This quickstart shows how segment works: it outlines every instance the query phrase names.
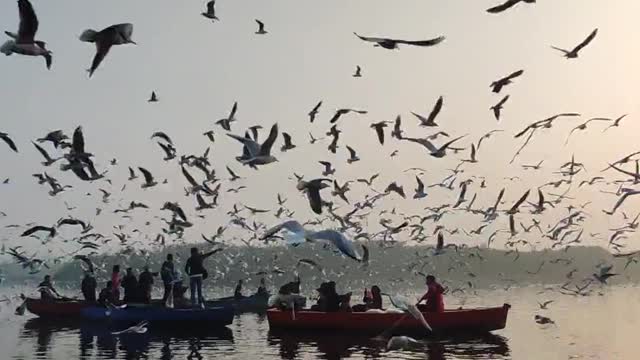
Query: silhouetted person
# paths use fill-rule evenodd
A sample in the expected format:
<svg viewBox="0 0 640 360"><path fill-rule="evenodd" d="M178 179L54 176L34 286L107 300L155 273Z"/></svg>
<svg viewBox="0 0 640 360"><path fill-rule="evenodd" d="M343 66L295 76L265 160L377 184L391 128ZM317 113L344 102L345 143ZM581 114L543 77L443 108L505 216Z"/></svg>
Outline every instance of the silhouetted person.
<svg viewBox="0 0 640 360"><path fill-rule="evenodd" d="M259 287L258 288L256 292L256 295L260 295L263 296L268 294L268 292L266 286L265 279L263 278L261 278Z"/></svg>
<svg viewBox="0 0 640 360"><path fill-rule="evenodd" d="M108 281L106 284L106 287L101 290L98 297L98 303L104 306L107 306L108 304L112 304L114 303L112 282Z"/></svg>
<svg viewBox="0 0 640 360"><path fill-rule="evenodd" d="M241 279L239 280L238 280L234 293L234 298L237 299L241 299L245 297L242 294L242 292L243 280Z"/></svg>
<svg viewBox="0 0 640 360"><path fill-rule="evenodd" d="M50 301L54 301L62 297L53 287L50 275L46 275L43 280L38 286L38 291L40 292L41 300Z"/></svg>
<svg viewBox="0 0 640 360"><path fill-rule="evenodd" d="M151 294L154 282L154 274L149 271L149 267L145 265L143 272L140 274L138 283L139 289L139 294L142 302L146 304L151 304Z"/></svg>
<svg viewBox="0 0 640 360"><path fill-rule="evenodd" d="M191 302L193 307L200 306L204 307L204 299L202 295L202 281L208 277L208 273L203 264L204 260L215 252L215 250L211 252L203 254L200 254L198 249L194 247L190 251L191 255L186 262L185 269L190 278Z"/></svg>
<svg viewBox="0 0 640 360"><path fill-rule="evenodd" d="M418 302L419 305L422 301L426 300L426 304L424 307L424 311L433 312L444 312L444 300L443 296L444 292L444 288L438 283L433 275L428 275L426 278L427 292L423 296Z"/></svg>
<svg viewBox="0 0 640 360"><path fill-rule="evenodd" d="M169 298L172 290L173 284L176 279L174 279L175 269L173 261L173 254L168 254L165 261L163 262L160 273L164 288L163 299L163 304L165 304Z"/></svg>
<svg viewBox="0 0 640 360"><path fill-rule="evenodd" d="M92 273L87 271L82 281L81 286L81 290L85 301L93 303L96 302L96 298L97 282L95 278Z"/></svg>
<svg viewBox="0 0 640 360"><path fill-rule="evenodd" d="M138 299L138 281L134 273L132 268L126 268L126 274L122 281L122 286L124 290L124 297L123 301L126 303L136 302Z"/></svg>

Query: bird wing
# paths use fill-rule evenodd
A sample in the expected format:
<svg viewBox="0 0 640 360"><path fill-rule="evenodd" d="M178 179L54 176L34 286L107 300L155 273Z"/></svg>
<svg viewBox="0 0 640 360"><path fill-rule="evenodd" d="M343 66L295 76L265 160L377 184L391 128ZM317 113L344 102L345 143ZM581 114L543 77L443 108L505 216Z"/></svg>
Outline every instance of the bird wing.
<svg viewBox="0 0 640 360"><path fill-rule="evenodd" d="M291 137L288 133L284 132L283 131L282 135L284 139L285 145L288 146L292 146Z"/></svg>
<svg viewBox="0 0 640 360"><path fill-rule="evenodd" d="M310 205L313 211L317 214L321 214L322 212L322 200L320 194L319 189L309 188L307 190L307 194Z"/></svg>
<svg viewBox="0 0 640 360"><path fill-rule="evenodd" d="M154 132L151 137L151 138L158 137L164 140L170 144L172 144L172 140L170 138L166 133L159 131L158 132Z"/></svg>
<svg viewBox="0 0 640 360"><path fill-rule="evenodd" d="M463 135L463 136L458 137L452 140L451 140L443 145L438 149L438 151L442 151L449 147L451 145L455 142L465 137L467 135Z"/></svg>
<svg viewBox="0 0 640 360"><path fill-rule="evenodd" d="M424 190L424 184L417 175L416 177L416 179L418 186L417 191L419 192L423 192Z"/></svg>
<svg viewBox="0 0 640 360"><path fill-rule="evenodd" d="M148 183L152 182L154 180L153 176L149 171L144 168L140 167L138 167L138 168L143 175L145 179L145 182Z"/></svg>
<svg viewBox="0 0 640 360"><path fill-rule="evenodd" d="M380 43L381 42L389 41L391 39L385 38L368 37L362 36L354 32L355 35L362 40L370 42Z"/></svg>
<svg viewBox="0 0 640 360"><path fill-rule="evenodd" d="M75 254L74 259L79 260L85 263L87 265L89 273L94 273L94 266L90 259L87 256L83 255L76 255Z"/></svg>
<svg viewBox="0 0 640 360"><path fill-rule="evenodd" d="M285 229L290 232L300 234L304 234L305 230L303 226L299 222L295 220L288 220L265 231L261 238L263 240L267 238L271 237L283 229Z"/></svg>
<svg viewBox="0 0 640 360"><path fill-rule="evenodd" d="M597 27L584 41L574 48L573 52L578 52L583 48L589 44L596 36L598 31Z"/></svg>
<svg viewBox="0 0 640 360"><path fill-rule="evenodd" d="M84 154L85 152L85 147L84 149L85 144L83 135L82 126L78 126L75 130L73 134L72 143L72 147L75 153L78 154Z"/></svg>
<svg viewBox="0 0 640 360"><path fill-rule="evenodd" d="M18 43L33 43L39 24L38 20L32 5L28 0L19 0L18 4L20 20L18 34L16 41Z"/></svg>
<svg viewBox="0 0 640 360"><path fill-rule="evenodd" d="M258 154L260 150L260 145L250 138L238 136L234 134L226 134L230 137L237 140L243 144L245 149L247 150L249 155L253 157L254 156L258 155Z"/></svg>
<svg viewBox="0 0 640 360"><path fill-rule="evenodd" d="M497 14L509 9L510 8L521 1L522 0L507 0L506 2L490 8L486 10L489 13Z"/></svg>
<svg viewBox="0 0 640 360"><path fill-rule="evenodd" d="M312 233L309 237L309 239L314 240L322 240L331 242L335 246L345 255L357 261L363 260L354 247L352 242L348 239L341 233L337 231L333 230L323 230L316 232Z"/></svg>
<svg viewBox="0 0 640 360"><path fill-rule="evenodd" d="M435 119L441 110L443 106L443 98L441 95L436 102L431 112L430 113L426 122L435 124Z"/></svg>
<svg viewBox="0 0 640 360"><path fill-rule="evenodd" d="M350 157L353 158L357 157L356 151L352 148L349 146L347 146L347 148L350 154Z"/></svg>
<svg viewBox="0 0 640 360"><path fill-rule="evenodd" d="M385 144L384 143L384 131L383 127L379 126L376 126L374 127L377 134L378 139L381 145Z"/></svg>
<svg viewBox="0 0 640 360"><path fill-rule="evenodd" d="M108 53L113 44L111 41L96 41L96 53L92 61L91 67L89 71L89 76L92 76L95 71L99 66Z"/></svg>
<svg viewBox="0 0 640 360"><path fill-rule="evenodd" d="M524 72L524 70L519 70L509 75L503 79L502 80L506 81L511 80L522 75Z"/></svg>
<svg viewBox="0 0 640 360"><path fill-rule="evenodd" d="M445 40L445 36L439 36L439 37L427 40L410 41L404 40L392 40L395 42L400 44L400 43L409 45L420 46L434 46L440 43Z"/></svg>
<svg viewBox="0 0 640 360"><path fill-rule="evenodd" d="M273 145L278 135L278 127L277 123L272 126L269 134L267 138L264 142L260 147L260 150L258 155L265 156L270 155L271 148Z"/></svg>
<svg viewBox="0 0 640 360"><path fill-rule="evenodd" d="M9 134L1 133L0 134L0 139L2 139L14 152L18 152L17 148L15 144L12 139L7 135Z"/></svg>
<svg viewBox="0 0 640 360"><path fill-rule="evenodd" d="M515 212L518 208L527 198L530 192L530 190L527 190L522 196L512 207L508 212L511 213Z"/></svg>
<svg viewBox="0 0 640 360"><path fill-rule="evenodd" d="M195 180L192 175L188 172L184 166L182 166L181 169L184 176L191 185L192 187L196 187L200 185L195 181ZM145 178L146 180L146 176L145 174Z"/></svg>
<svg viewBox="0 0 640 360"><path fill-rule="evenodd" d="M412 142L417 143L425 147L431 152L435 152L438 150L429 140L425 139L403 137L402 141L403 140Z"/></svg>
<svg viewBox="0 0 640 360"><path fill-rule="evenodd" d="M214 5L215 7L215 0L212 0L207 3L207 12L210 14L214 13L215 10Z"/></svg>

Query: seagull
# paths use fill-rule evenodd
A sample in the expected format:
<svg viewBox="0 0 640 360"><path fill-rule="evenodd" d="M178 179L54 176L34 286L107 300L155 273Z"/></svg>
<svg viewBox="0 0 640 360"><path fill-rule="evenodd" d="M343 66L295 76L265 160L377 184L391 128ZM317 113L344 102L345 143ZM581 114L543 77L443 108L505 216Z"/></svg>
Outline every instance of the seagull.
<svg viewBox="0 0 640 360"><path fill-rule="evenodd" d="M135 175L134 169L130 167L127 169L129 170L129 174L130 174L128 179L129 181L133 180L137 178L137 175Z"/></svg>
<svg viewBox="0 0 640 360"><path fill-rule="evenodd" d="M383 38L369 37L361 36L354 32L357 37L364 41L371 42L375 43L374 47L375 46L381 47L387 49L397 49L399 44L404 44L408 45L428 47L429 46L434 46L441 43L446 38L443 36L427 40L411 41L395 39Z"/></svg>
<svg viewBox="0 0 640 360"><path fill-rule="evenodd" d="M407 336L394 336L389 339L386 345L386 349L387 351L408 349L407 348L420 343L416 340Z"/></svg>
<svg viewBox="0 0 640 360"><path fill-rule="evenodd" d="M297 220L288 220L265 231L265 232L261 238L263 240L271 237L282 230L286 230L288 232L287 241L294 244L304 242L326 241L334 245L341 253L350 258L360 262L362 258L358 253L353 244L344 234L334 230L329 230L313 231L305 229Z"/></svg>
<svg viewBox="0 0 640 360"><path fill-rule="evenodd" d="M472 143L470 157L470 159L466 159L462 160L463 164L465 162L472 163L476 163L478 162L476 158L476 149L475 144Z"/></svg>
<svg viewBox="0 0 640 360"><path fill-rule="evenodd" d="M142 334L146 333L148 331L147 327L148 323L147 321L143 321L138 324L130 327L121 331L112 332L111 334L114 335L118 335L131 333Z"/></svg>
<svg viewBox="0 0 640 360"><path fill-rule="evenodd" d="M436 127L439 125L435 121L435 119L440 112L442 108L443 104L443 98L441 95L437 100L428 117L426 118L423 116L414 112L411 113L420 120L420 126L431 127Z"/></svg>
<svg viewBox="0 0 640 360"><path fill-rule="evenodd" d="M412 138L404 137L403 140L417 143L423 146L429 150L431 156L438 158L443 158L446 154L446 149L450 146L455 142L461 139L467 135L463 135L452 140L446 143L439 148L435 147L429 140L423 139Z"/></svg>
<svg viewBox="0 0 640 360"><path fill-rule="evenodd" d="M416 176L417 186L416 190L415 188L415 193L413 197L415 199L419 199L423 198L427 196L427 193L424 192L425 187L423 182L422 182L418 176Z"/></svg>
<svg viewBox="0 0 640 360"><path fill-rule="evenodd" d="M618 127L621 120L622 120L629 114L623 114L623 115L617 118L613 121L613 124L604 129L603 132L605 132L609 129L613 127Z"/></svg>
<svg viewBox="0 0 640 360"><path fill-rule="evenodd" d="M112 25L98 32L92 29L86 30L80 35L80 40L86 42L95 43L96 47L96 53L93 59L91 67L89 70L89 77L91 77L110 50L113 45L132 44L137 44L131 38L133 30L133 25L129 23L124 23L122 24Z"/></svg>
<svg viewBox="0 0 640 360"><path fill-rule="evenodd" d="M403 132L401 128L401 117L402 116L398 115L395 120L394 125L393 131L391 132L391 136L397 139L401 140L403 135L402 136Z"/></svg>
<svg viewBox="0 0 640 360"><path fill-rule="evenodd" d="M158 102L158 99L156 94L155 91L152 91L150 98L148 101L149 102Z"/></svg>
<svg viewBox="0 0 640 360"><path fill-rule="evenodd" d="M492 130L487 133L480 138L478 142L477 149L478 150L480 150L481 144L484 140L484 139L488 139L495 133L499 132L503 132L505 130L499 130L495 129L497 130Z"/></svg>
<svg viewBox="0 0 640 360"><path fill-rule="evenodd" d="M52 62L52 52L46 49L46 42L35 40L35 36L39 26L39 22L32 5L28 0L18 0L18 7L20 19L19 28L17 34L5 31L6 35L13 39L7 40L0 48L0 52L8 56L14 53L31 56L42 56L45 58L47 69L50 69Z"/></svg>
<svg viewBox="0 0 640 360"><path fill-rule="evenodd" d="M518 212L518 209L520 205L525 202L530 192L530 190L527 190L521 197L506 213L510 215L512 215Z"/></svg>
<svg viewBox="0 0 640 360"><path fill-rule="evenodd" d="M347 192L350 191L349 185L350 181L348 181L342 186L341 187L335 179L333 183L334 185L334 189L332 192L332 196L338 196L348 204L350 203L346 195Z"/></svg>
<svg viewBox="0 0 640 360"><path fill-rule="evenodd" d="M255 19L256 23L257 23L259 28L255 33L256 34L262 35L267 34L267 30L266 32L264 23L257 19Z"/></svg>
<svg viewBox="0 0 640 360"><path fill-rule="evenodd" d="M207 3L207 11L202 13L201 13L204 17L212 20L212 22L216 22L214 21L219 19L215 14L215 0L212 0Z"/></svg>
<svg viewBox="0 0 640 360"><path fill-rule="evenodd" d="M139 167L138 168L143 175L145 181L141 186L141 188L148 188L157 185L157 183L154 179L152 174L147 170L145 168Z"/></svg>
<svg viewBox="0 0 640 360"><path fill-rule="evenodd" d="M330 186L324 182L327 181L331 181L330 179L320 178L309 181L304 181L302 180L298 182L297 187L298 190L306 192L309 202L311 209L317 214L321 214L323 202L320 194L320 190Z"/></svg>
<svg viewBox="0 0 640 360"><path fill-rule="evenodd" d="M378 173L373 175L368 179L360 178L356 180L357 182L364 183L368 186L372 186L374 180L378 178L380 174Z"/></svg>
<svg viewBox="0 0 640 360"><path fill-rule="evenodd" d="M332 164L330 162L324 161L320 161L318 162L324 166L324 170L322 174L323 176L327 176L335 174L336 171L335 168L332 168Z"/></svg>
<svg viewBox="0 0 640 360"><path fill-rule="evenodd" d="M549 300L542 303L538 302L538 304L541 310L546 310L548 306L549 305L554 302L553 300Z"/></svg>
<svg viewBox="0 0 640 360"><path fill-rule="evenodd" d="M467 189L467 184L466 182L462 182L460 185L461 190L459 195L458 199L454 205L453 208L456 208L466 201L465 197Z"/></svg>
<svg viewBox="0 0 640 360"><path fill-rule="evenodd" d="M545 160L541 160L538 164L534 165L522 165L522 168L526 170L529 169L535 170L539 170L540 169L542 164L544 161Z"/></svg>
<svg viewBox="0 0 640 360"><path fill-rule="evenodd" d="M232 122L236 121L235 115L237 110L238 105L237 101L235 101L231 111L228 117L216 121L216 124L220 125L224 130L229 131L231 130L230 126Z"/></svg>
<svg viewBox="0 0 640 360"><path fill-rule="evenodd" d="M588 124L593 121L612 121L612 119L606 118L591 118L585 122L573 128L567 137L566 142L565 140L565 145L567 145L572 134L577 130L584 130L586 129Z"/></svg>
<svg viewBox="0 0 640 360"><path fill-rule="evenodd" d="M353 75L353 77L362 77L361 72L361 67L358 65L357 64L356 71Z"/></svg>
<svg viewBox="0 0 640 360"><path fill-rule="evenodd" d="M640 194L640 190L636 191L629 191L624 193L618 200L611 211L606 211L604 210L602 211L609 215L613 215L616 211L629 196L637 195Z"/></svg>
<svg viewBox="0 0 640 360"><path fill-rule="evenodd" d="M347 163L350 164L351 164L354 162L360 161L360 158L358 157L356 152L352 147L348 146L347 147L347 151L348 149L350 156L348 160L347 158Z"/></svg>
<svg viewBox="0 0 640 360"><path fill-rule="evenodd" d="M524 70L519 70L505 77L495 81L491 83L490 87L491 87L493 92L496 93L500 93L501 89L505 86L512 83L512 80L520 76L524 73Z"/></svg>
<svg viewBox="0 0 640 360"><path fill-rule="evenodd" d="M292 143L292 141L291 137L288 133L284 132L282 134L284 141L284 145L281 147L281 151L284 152L295 148L297 146Z"/></svg>
<svg viewBox="0 0 640 360"><path fill-rule="evenodd" d="M247 158L237 159L244 165L254 166L259 165L264 165L278 161L274 156L270 154L273 145L278 135L278 126L276 122L271 128L269 135L262 144L260 144L253 140L232 134L227 134L228 136L237 140L243 144L248 156Z"/></svg>
<svg viewBox="0 0 640 360"><path fill-rule="evenodd" d="M319 101L316 105L308 114L311 123L313 123L318 113L320 106L321 108L322 102L323 101Z"/></svg>
<svg viewBox="0 0 640 360"><path fill-rule="evenodd" d="M331 117L330 123L333 124L337 122L341 116L349 113L352 112L360 114L367 114L367 111L363 110L349 109L345 108L343 109L338 109L332 118Z"/></svg>
<svg viewBox="0 0 640 360"><path fill-rule="evenodd" d="M552 46L551 47L556 50L560 51L564 53L564 55L567 59L578 58L578 55L579 51L589 44L596 36L598 31L597 27L585 40L570 51L556 47Z"/></svg>
<svg viewBox="0 0 640 360"><path fill-rule="evenodd" d="M384 128L387 127L387 121L382 121L380 122L371 124L370 127L376 131L378 139L381 145L384 145Z"/></svg>
<svg viewBox="0 0 640 360"><path fill-rule="evenodd" d="M158 132L154 132L150 138L152 139L157 137L165 141L169 144L173 144L173 143L170 137L165 133L161 131L156 131Z"/></svg>
<svg viewBox="0 0 640 360"><path fill-rule="evenodd" d="M0 139L2 139L13 151L17 153L18 151L18 150L14 142L9 136L7 133L1 132L0 133Z"/></svg>
<svg viewBox="0 0 640 360"><path fill-rule="evenodd" d="M503 108L503 106L509 98L511 96L507 95L500 101L500 102L490 108L490 110L492 110L497 121L501 120L500 119L501 111Z"/></svg>
<svg viewBox="0 0 640 360"><path fill-rule="evenodd" d="M507 10L516 5L522 2L532 4L536 2L536 0L507 0L507 1L501 4L486 10L489 13L495 14L500 13Z"/></svg>
<svg viewBox="0 0 640 360"><path fill-rule="evenodd" d="M60 146L65 147L63 146L67 144L63 142L69 138L62 132L62 130L57 130L55 131L49 132L45 137L37 139L38 142L41 143L48 141L52 142L55 148L57 148Z"/></svg>
<svg viewBox="0 0 640 360"><path fill-rule="evenodd" d="M384 293L380 294L387 296L390 300L393 306L406 312L413 316L417 320L430 332L433 332L433 330L417 307L417 306L411 303L406 299L402 297L398 296L394 296Z"/></svg>
<svg viewBox="0 0 640 360"><path fill-rule="evenodd" d="M232 182L243 178L239 176L228 166L226 166L226 170L227 170L231 177L230 179L229 177L229 181Z"/></svg>
<svg viewBox="0 0 640 360"><path fill-rule="evenodd" d="M309 132L310 140L310 144L312 145L316 143L318 141L324 139L324 137L322 138L315 138L311 132Z"/></svg>
<svg viewBox="0 0 640 360"><path fill-rule="evenodd" d="M397 183L395 182L391 182L387 187L384 192L385 193L387 194L391 192L394 192L401 196L402 198L406 198L406 196L402 186L397 185Z"/></svg>
<svg viewBox="0 0 640 360"><path fill-rule="evenodd" d="M603 284L607 285L607 280L611 277L619 275L617 274L609 272L611 271L613 267L614 266L610 265L608 266L604 266L600 267L599 272L600 273L594 273L593 276L596 280Z"/></svg>
<svg viewBox="0 0 640 360"><path fill-rule="evenodd" d="M550 318L539 315L535 315L534 318L535 322L542 325L553 324L555 324L556 323L552 320Z"/></svg>
<svg viewBox="0 0 640 360"><path fill-rule="evenodd" d="M25 237L41 231L48 232L48 236L50 237L54 237L57 233L55 228L53 227L48 227L39 225L29 228L21 234L21 237Z"/></svg>

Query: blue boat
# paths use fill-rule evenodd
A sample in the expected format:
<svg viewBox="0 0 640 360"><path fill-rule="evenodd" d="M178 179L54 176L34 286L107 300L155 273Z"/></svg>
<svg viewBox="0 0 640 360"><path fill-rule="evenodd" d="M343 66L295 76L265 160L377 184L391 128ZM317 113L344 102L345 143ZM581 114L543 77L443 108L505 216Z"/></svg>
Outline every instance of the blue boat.
<svg viewBox="0 0 640 360"><path fill-rule="evenodd" d="M87 307L81 311L81 316L88 320L133 323L137 323L143 321L147 321L153 325L170 325L186 323L209 328L222 327L232 324L234 316L234 311L233 307L229 306L198 308L185 308L173 309L162 306L146 305L130 305L120 308L108 308L95 306Z"/></svg>
<svg viewBox="0 0 640 360"><path fill-rule="evenodd" d="M269 293L263 294L256 294L249 296L240 298L230 297L226 297L208 301L206 301L207 307L225 307L229 306L233 307L235 313L260 312L266 312L268 305Z"/></svg>

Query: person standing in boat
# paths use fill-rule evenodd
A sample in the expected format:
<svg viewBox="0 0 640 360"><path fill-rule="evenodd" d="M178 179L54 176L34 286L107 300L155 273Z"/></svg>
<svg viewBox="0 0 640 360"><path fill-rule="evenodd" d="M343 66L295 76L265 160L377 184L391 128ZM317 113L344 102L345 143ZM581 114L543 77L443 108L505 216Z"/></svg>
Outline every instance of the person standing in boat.
<svg viewBox="0 0 640 360"><path fill-rule="evenodd" d="M438 283L433 275L428 275L426 278L427 291L418 302L419 305L422 301L426 301L426 305L424 306L424 310L428 312L444 312L444 288Z"/></svg>
<svg viewBox="0 0 640 360"><path fill-rule="evenodd" d="M134 273L132 268L126 268L126 274L122 280L122 286L124 290L124 300L123 298L124 303L132 303L138 301L138 294L139 290L138 286L138 281Z"/></svg>
<svg viewBox="0 0 640 360"><path fill-rule="evenodd" d="M160 273L164 288L163 299L163 304L166 304L168 299L171 295L174 284L174 277L175 269L173 261L173 254L167 254L166 261L163 262Z"/></svg>
<svg viewBox="0 0 640 360"><path fill-rule="evenodd" d="M154 275L158 274L150 273L148 264L144 268L142 273L140 274L138 282L140 299L143 303L147 304L151 304L152 290L154 282Z"/></svg>
<svg viewBox="0 0 640 360"><path fill-rule="evenodd" d="M216 252L215 250L205 254L201 254L198 249L194 247L190 251L191 255L188 259L185 266L185 272L189 275L190 279L191 301L193 307L199 306L204 307L204 299L202 295L202 281L208 277L208 273L203 264L204 260Z"/></svg>
<svg viewBox="0 0 640 360"><path fill-rule="evenodd" d="M40 292L41 300L50 301L54 301L63 297L57 292L53 286L50 275L46 275L43 280L38 286L38 291Z"/></svg>
<svg viewBox="0 0 640 360"><path fill-rule="evenodd" d="M266 283L264 278L261 278L259 287L258 288L256 294L261 296L268 295L268 292L266 287Z"/></svg>
<svg viewBox="0 0 640 360"><path fill-rule="evenodd" d="M245 297L242 294L243 280L241 279L239 280L238 280L234 293L234 298L237 299L241 299Z"/></svg>
<svg viewBox="0 0 640 360"><path fill-rule="evenodd" d="M120 266L118 265L114 265L112 270L111 283L112 284L111 289L112 293L111 300L114 302L119 302L120 296L120 291L121 281Z"/></svg>
<svg viewBox="0 0 640 360"><path fill-rule="evenodd" d="M96 302L96 298L97 282L95 278L93 273L87 270L81 284L81 290L84 298L86 302L94 303Z"/></svg>

